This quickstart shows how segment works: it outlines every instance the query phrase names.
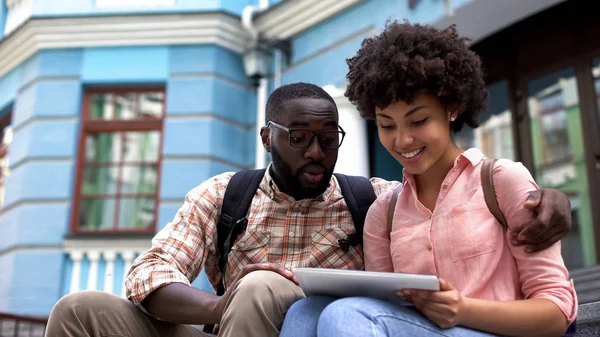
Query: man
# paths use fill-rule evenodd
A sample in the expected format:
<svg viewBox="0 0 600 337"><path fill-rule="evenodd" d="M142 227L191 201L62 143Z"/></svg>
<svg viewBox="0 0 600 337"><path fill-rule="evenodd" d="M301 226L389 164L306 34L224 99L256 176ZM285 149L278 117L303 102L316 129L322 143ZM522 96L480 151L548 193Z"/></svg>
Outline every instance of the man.
<svg viewBox="0 0 600 337"><path fill-rule="evenodd" d="M107 293L87 291L67 295L57 303L50 315L46 337L85 336L206 336L201 331L188 325L219 324L218 336L277 336L287 308L294 302L304 296L290 270L293 266L303 266L354 269L363 269L362 247L341 247L338 241L354 231L351 214L342 196L340 186L333 172L344 133L338 124L338 112L333 100L321 87L304 83L294 83L274 90L267 103L266 126L260 130L265 149L272 154L272 160L255 194L247 216L247 228L235 242L229 255L224 280L227 289L222 297L189 287L203 267L213 287L218 288L223 276L218 266L217 227L226 186L234 173L225 173L211 178L189 192L173 221L155 236L150 250L136 259L126 279L128 301ZM570 207L565 195L552 189L533 196L529 207L538 212L539 222L528 224L523 233L529 235L518 243L536 243L532 248L541 249L563 237L570 227ZM397 186L399 182L389 182L373 177L371 183L376 194Z"/></svg>

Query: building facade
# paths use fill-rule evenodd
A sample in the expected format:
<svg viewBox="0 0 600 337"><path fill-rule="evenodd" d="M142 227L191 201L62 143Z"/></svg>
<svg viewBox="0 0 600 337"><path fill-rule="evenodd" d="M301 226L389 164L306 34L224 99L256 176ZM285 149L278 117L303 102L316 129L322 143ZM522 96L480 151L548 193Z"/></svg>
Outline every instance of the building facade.
<svg viewBox="0 0 600 337"><path fill-rule="evenodd" d="M340 122L347 133L337 166L338 172L401 179L401 168L379 144L374 126L360 119L354 107L343 97L347 59L359 49L361 41L381 30L388 18L433 24L441 28L456 23L459 31L473 39L473 49L482 55L490 91L490 108L481 116L482 127L455 135L461 146L479 146L487 155L520 160L530 169L541 186L560 189L571 197L574 228L562 246L570 270L597 264L599 256L600 228L600 101L600 40L595 38L600 29L592 14L600 7L591 2L547 0L281 0L277 1L239 0L204 1L182 0L0 0L0 126L2 130L0 193L0 312L45 317L60 296L82 289L96 289L123 295L123 277L136 255L150 247L150 238L170 221L189 190L215 174L266 165L268 159L257 143L256 127L264 124L264 106L267 94L282 84L303 81L323 86L339 104ZM203 274L193 284L202 289L211 290Z"/></svg>

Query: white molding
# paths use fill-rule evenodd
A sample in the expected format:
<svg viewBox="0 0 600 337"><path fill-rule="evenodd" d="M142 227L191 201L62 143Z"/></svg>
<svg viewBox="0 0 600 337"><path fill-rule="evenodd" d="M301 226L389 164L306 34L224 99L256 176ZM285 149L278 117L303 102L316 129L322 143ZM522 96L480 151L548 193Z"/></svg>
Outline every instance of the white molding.
<svg viewBox="0 0 600 337"><path fill-rule="evenodd" d="M364 0L295 0L291 1L285 1L257 17L254 25L258 31L263 32L267 37L272 38L286 39L303 31L363 1Z"/></svg>
<svg viewBox="0 0 600 337"><path fill-rule="evenodd" d="M93 47L101 46L105 47L155 45L202 44L216 44L240 53L245 49L249 34L242 28L239 18L223 13L196 13L194 14L174 14L140 15L48 19L38 18L31 19L0 43L0 77L7 73L40 50L47 49Z"/></svg>
<svg viewBox="0 0 600 337"><path fill-rule="evenodd" d="M4 30L5 35L9 34L20 26L24 22L28 20L31 17L33 8L33 0L12 0L6 2L7 9L7 13Z"/></svg>
<svg viewBox="0 0 600 337"><path fill-rule="evenodd" d="M6 6L9 8L13 7L19 3L23 2L21 1L23 0L6 0Z"/></svg>
<svg viewBox="0 0 600 337"><path fill-rule="evenodd" d="M63 245L65 251L70 252L105 251L128 252L134 252L141 253L146 251L151 248L151 238L135 239L127 239L121 237L113 239L106 238L100 239L83 239L71 238L65 239Z"/></svg>
<svg viewBox="0 0 600 337"><path fill-rule="evenodd" d="M169 6L173 6L176 2L173 0L95 0L95 8L121 8L144 7Z"/></svg>
<svg viewBox="0 0 600 337"><path fill-rule="evenodd" d="M86 17L70 18L31 18L0 42L0 78L38 51L46 49L156 45L209 44L216 44L239 53L243 52L249 42L250 35L243 28L239 18L225 13L191 13L187 14L166 14ZM294 0L281 3L256 18L255 27L269 37L284 39L299 33L357 4L364 0Z"/></svg>

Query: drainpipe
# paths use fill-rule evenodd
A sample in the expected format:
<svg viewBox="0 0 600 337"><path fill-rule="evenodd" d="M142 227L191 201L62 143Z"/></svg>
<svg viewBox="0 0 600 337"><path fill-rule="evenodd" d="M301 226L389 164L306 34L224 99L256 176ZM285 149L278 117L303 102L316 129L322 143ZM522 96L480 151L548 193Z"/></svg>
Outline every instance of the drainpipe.
<svg viewBox="0 0 600 337"><path fill-rule="evenodd" d="M257 106L256 129L256 151L255 168L264 168L266 165L266 152L263 146L260 134L260 129L264 124L266 113L265 113L267 97L267 90L268 80L265 78L260 78L258 82L257 95ZM257 42L259 35L258 31L255 28L252 21L254 14L259 13L268 8L269 4L269 0L259 0L259 7L253 6L246 6L242 13L242 25L249 33L251 37L250 43L253 44Z"/></svg>
<svg viewBox="0 0 600 337"><path fill-rule="evenodd" d="M278 88L281 84L281 79L282 59L281 51L277 50L275 51L274 66L274 73L275 71L274 78L274 90Z"/></svg>
<svg viewBox="0 0 600 337"><path fill-rule="evenodd" d="M452 7L451 0L443 0L444 4L446 16L448 16L449 17L454 15L454 12Z"/></svg>

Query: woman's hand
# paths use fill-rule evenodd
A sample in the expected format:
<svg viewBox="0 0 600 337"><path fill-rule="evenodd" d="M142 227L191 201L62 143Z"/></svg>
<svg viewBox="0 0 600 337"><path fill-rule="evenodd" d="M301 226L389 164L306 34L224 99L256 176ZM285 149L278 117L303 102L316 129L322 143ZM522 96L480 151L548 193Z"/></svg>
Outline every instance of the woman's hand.
<svg viewBox="0 0 600 337"><path fill-rule="evenodd" d="M411 303L430 320L441 328L446 329L461 324L462 314L464 312L465 302L463 296L449 283L440 278L440 291L434 291L411 289L398 290L396 293L400 298Z"/></svg>

